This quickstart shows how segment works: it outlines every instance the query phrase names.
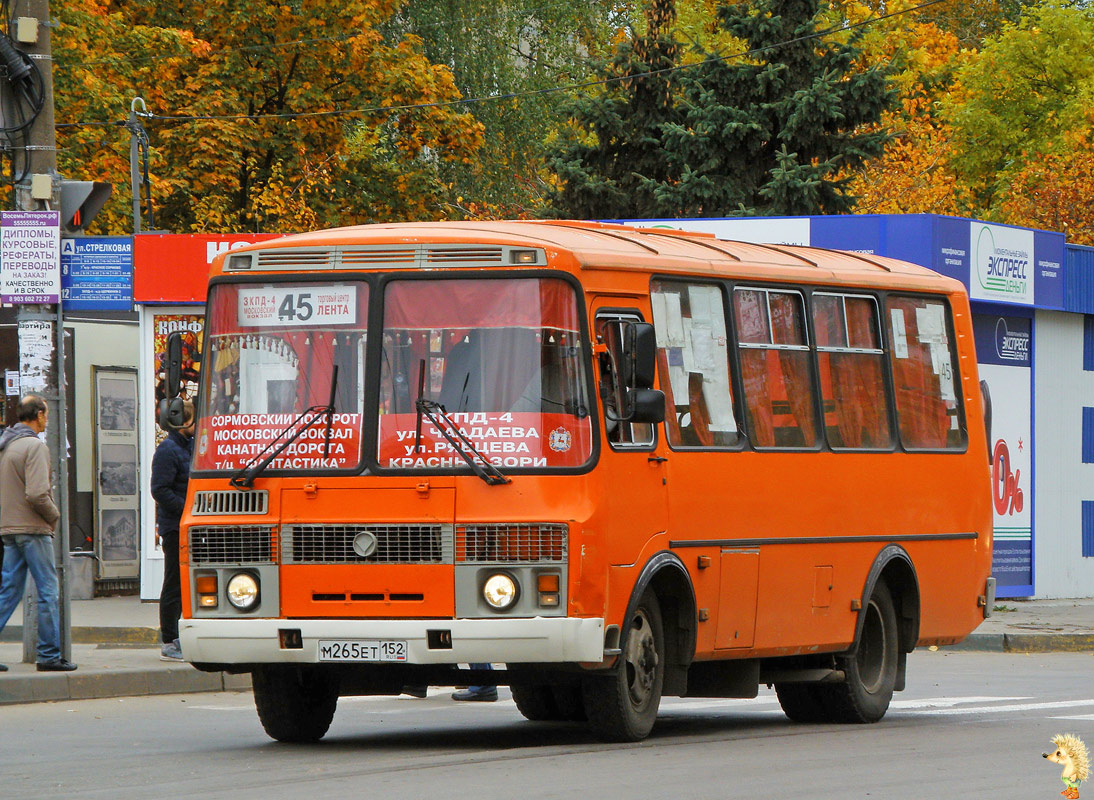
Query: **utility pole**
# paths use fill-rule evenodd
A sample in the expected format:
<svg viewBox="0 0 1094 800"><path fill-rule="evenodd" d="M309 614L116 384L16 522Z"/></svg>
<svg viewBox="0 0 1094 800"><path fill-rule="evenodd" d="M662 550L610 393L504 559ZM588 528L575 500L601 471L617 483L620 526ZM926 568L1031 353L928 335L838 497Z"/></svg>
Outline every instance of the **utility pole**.
<svg viewBox="0 0 1094 800"><path fill-rule="evenodd" d="M60 178L57 171L50 32L51 22L48 0L25 0L19 6L27 16L16 20L19 40L16 46L27 54L40 73L42 81L43 105L35 122L27 134L26 177L14 187L17 210L60 209ZM24 323L49 324L54 338L53 357L50 364L44 398L50 406L49 423L46 433L51 455L60 518L54 542L58 575L61 642L62 657L71 658L71 628L69 586L69 524L66 415L67 401L64 380L64 343L62 305L60 301L55 305L21 305L17 311L21 331ZM28 663L36 660L37 624L36 604L32 587L33 581L28 581L23 616L23 660ZM23 34L36 29L37 38Z"/></svg>
<svg viewBox="0 0 1094 800"><path fill-rule="evenodd" d="M130 150L131 185L133 218L133 231L134 235L140 234L142 214L141 203L141 181L140 158L142 147L147 145L147 136L138 116L137 105L140 104L142 112L147 113L146 105L141 97L135 97L131 103L131 109L126 127L131 133Z"/></svg>

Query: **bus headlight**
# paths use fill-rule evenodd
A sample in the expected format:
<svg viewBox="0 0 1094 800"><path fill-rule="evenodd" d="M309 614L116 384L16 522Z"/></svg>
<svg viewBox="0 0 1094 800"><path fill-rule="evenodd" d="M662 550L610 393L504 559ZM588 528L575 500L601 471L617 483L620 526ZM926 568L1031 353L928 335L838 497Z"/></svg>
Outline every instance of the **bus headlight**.
<svg viewBox="0 0 1094 800"><path fill-rule="evenodd" d="M226 587L226 594L230 603L239 610L246 611L250 610L257 605L259 598L259 587L257 579L251 573L241 572L232 576Z"/></svg>
<svg viewBox="0 0 1094 800"><path fill-rule="evenodd" d="M499 611L508 609L515 603L518 597L518 585L510 575L502 573L498 573L488 577L483 586L483 597L487 604L492 608Z"/></svg>

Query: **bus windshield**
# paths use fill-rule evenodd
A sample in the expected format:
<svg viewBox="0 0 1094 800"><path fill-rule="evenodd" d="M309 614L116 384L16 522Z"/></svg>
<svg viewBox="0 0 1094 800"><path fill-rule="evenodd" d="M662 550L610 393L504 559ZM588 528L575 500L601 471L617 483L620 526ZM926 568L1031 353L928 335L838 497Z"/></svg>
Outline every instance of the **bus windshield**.
<svg viewBox="0 0 1094 800"><path fill-rule="evenodd" d="M489 462L506 470L579 467L589 460L592 450L592 426L583 365L578 308L574 289L562 279L495 278L491 279L401 280L391 282L385 287L377 458L382 469L468 469L465 460L429 420L421 420L415 408L418 398L439 403L448 418Z"/></svg>
<svg viewBox="0 0 1094 800"><path fill-rule="evenodd" d="M268 466L275 470L353 470L360 464L368 293L364 282L340 281L232 285L222 284L211 286L199 426L196 437L194 469L201 470L235 470L244 467L285 430L300 413L313 406L326 406L334 396L334 410L329 431L326 416L299 436Z"/></svg>

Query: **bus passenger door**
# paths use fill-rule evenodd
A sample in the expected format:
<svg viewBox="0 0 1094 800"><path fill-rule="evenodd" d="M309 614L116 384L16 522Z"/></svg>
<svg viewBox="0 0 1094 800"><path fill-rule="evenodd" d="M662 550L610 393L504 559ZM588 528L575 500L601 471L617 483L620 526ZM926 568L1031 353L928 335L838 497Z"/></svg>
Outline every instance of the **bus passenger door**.
<svg viewBox="0 0 1094 800"><path fill-rule="evenodd" d="M623 368L623 332L625 323L646 321L640 311L632 306L633 298L597 297L594 301L594 311L596 346L597 389L601 400L601 420L605 437L601 444L600 471L605 484L602 499L611 527L625 535L606 538L605 545L609 564L633 564L640 555L639 549L652 537L667 529L667 506L665 482L665 456L658 451L663 447L654 424L622 422L617 418L623 413L625 388L620 373Z"/></svg>

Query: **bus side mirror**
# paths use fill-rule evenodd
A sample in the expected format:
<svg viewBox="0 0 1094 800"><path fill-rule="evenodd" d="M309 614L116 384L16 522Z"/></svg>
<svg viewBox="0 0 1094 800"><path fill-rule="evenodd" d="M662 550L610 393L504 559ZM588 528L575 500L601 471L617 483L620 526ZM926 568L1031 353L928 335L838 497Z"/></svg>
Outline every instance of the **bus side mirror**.
<svg viewBox="0 0 1094 800"><path fill-rule="evenodd" d="M631 412L629 421L637 423L660 423L664 421L665 415L665 397L663 392L653 389L641 388L628 391L627 400Z"/></svg>
<svg viewBox="0 0 1094 800"><path fill-rule="evenodd" d="M181 388L181 375L183 355L183 345L182 334L176 331L169 334L166 344L166 392L168 398L177 399Z"/></svg>
<svg viewBox="0 0 1094 800"><path fill-rule="evenodd" d="M625 387L635 389L651 389L654 383L656 364L656 339L653 325L645 322L626 322L624 330L623 378Z"/></svg>
<svg viewBox="0 0 1094 800"><path fill-rule="evenodd" d="M187 422L185 415L184 399L177 396L170 399L161 400L159 406L159 424L162 429L168 431L181 429Z"/></svg>

